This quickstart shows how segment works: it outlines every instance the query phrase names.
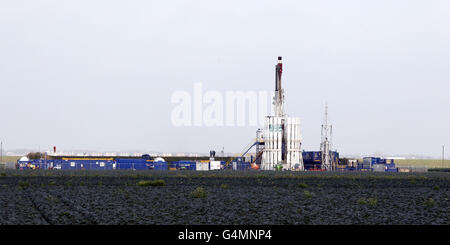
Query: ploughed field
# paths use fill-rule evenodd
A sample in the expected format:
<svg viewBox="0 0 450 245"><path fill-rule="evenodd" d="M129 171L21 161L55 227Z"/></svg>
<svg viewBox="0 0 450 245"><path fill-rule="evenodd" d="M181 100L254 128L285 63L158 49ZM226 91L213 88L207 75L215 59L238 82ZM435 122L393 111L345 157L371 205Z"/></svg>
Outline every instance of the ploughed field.
<svg viewBox="0 0 450 245"><path fill-rule="evenodd" d="M243 172L229 171L196 172L180 171L95 171L1 170L0 175L0 224L227 224L414 224L450 224L450 173L336 173L314 172L274 172L252 171Z"/></svg>

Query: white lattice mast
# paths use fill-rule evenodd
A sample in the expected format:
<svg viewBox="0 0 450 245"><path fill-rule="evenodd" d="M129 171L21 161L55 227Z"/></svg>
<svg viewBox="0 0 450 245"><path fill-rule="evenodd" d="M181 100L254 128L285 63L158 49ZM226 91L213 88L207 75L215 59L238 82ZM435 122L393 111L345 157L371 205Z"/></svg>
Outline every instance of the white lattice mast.
<svg viewBox="0 0 450 245"><path fill-rule="evenodd" d="M321 145L320 145L322 156L322 163L321 168L328 171L333 171L334 169L333 158L332 160L331 152L332 142L331 144L332 136L332 126L329 122L328 117L328 106L326 102L325 109L325 113L321 131Z"/></svg>

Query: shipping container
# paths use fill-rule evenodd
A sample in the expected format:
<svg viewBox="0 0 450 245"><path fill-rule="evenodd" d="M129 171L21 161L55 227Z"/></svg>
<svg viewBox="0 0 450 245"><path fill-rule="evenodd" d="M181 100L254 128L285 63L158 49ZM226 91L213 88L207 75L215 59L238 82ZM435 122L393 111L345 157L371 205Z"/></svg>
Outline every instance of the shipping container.
<svg viewBox="0 0 450 245"><path fill-rule="evenodd" d="M204 162L198 161L200 162L196 162L196 169L194 170L199 171L209 171L209 162Z"/></svg>
<svg viewBox="0 0 450 245"><path fill-rule="evenodd" d="M251 166L249 162L234 162L236 161L232 162L232 169L235 170L241 171L242 170L250 170L251 168Z"/></svg>
<svg viewBox="0 0 450 245"><path fill-rule="evenodd" d="M151 162L153 163L149 163L149 167L151 167L148 169L155 170L168 170L168 166L167 162Z"/></svg>
<svg viewBox="0 0 450 245"><path fill-rule="evenodd" d="M321 169L322 157L322 152L318 151L303 151L302 154L303 161L304 167L305 170L314 169ZM339 163L339 153L335 151L331 151L330 154L332 159L334 163Z"/></svg>
<svg viewBox="0 0 450 245"><path fill-rule="evenodd" d="M373 167L373 171L376 172L385 172L386 168L387 167L383 164L375 164L371 167Z"/></svg>
<svg viewBox="0 0 450 245"><path fill-rule="evenodd" d="M146 170L150 169L150 165L147 161L146 159L140 158L142 159L130 158L117 158L115 159L116 165L116 169L123 170Z"/></svg>
<svg viewBox="0 0 450 245"><path fill-rule="evenodd" d="M176 168L178 170L196 170L196 163L195 161L191 161L181 160L182 161L177 161L172 163L172 166Z"/></svg>
<svg viewBox="0 0 450 245"><path fill-rule="evenodd" d="M221 168L221 162L219 161L211 161L210 164L210 170L220 170Z"/></svg>
<svg viewBox="0 0 450 245"><path fill-rule="evenodd" d="M364 157L363 160L363 164L371 166L373 164L377 164L379 163L381 159L376 157Z"/></svg>
<svg viewBox="0 0 450 245"><path fill-rule="evenodd" d="M75 160L64 160L66 161L62 161L61 165L61 169L64 170L77 170L81 169L82 163L80 163Z"/></svg>
<svg viewBox="0 0 450 245"><path fill-rule="evenodd" d="M392 169L396 168L395 165L396 164L391 163L393 164L386 164L386 166L388 169Z"/></svg>

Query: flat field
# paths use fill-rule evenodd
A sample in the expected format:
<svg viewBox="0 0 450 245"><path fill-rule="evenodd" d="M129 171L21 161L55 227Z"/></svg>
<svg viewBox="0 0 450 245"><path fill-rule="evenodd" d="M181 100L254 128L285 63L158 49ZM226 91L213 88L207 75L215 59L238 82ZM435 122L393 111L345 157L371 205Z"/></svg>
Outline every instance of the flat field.
<svg viewBox="0 0 450 245"><path fill-rule="evenodd" d="M17 162L17 160L21 157L19 156L2 156L0 163L11 162Z"/></svg>
<svg viewBox="0 0 450 245"><path fill-rule="evenodd" d="M443 160L431 159L402 159L400 160L394 160L395 163L397 167L410 167L415 168L413 167L433 168L450 168L450 160L444 160L444 162L441 161Z"/></svg>
<svg viewBox="0 0 450 245"><path fill-rule="evenodd" d="M231 171L211 172L164 171L92 171L0 170L0 224L226 224L403 224L450 224L450 173L359 173L279 172L248 171L244 172Z"/></svg>

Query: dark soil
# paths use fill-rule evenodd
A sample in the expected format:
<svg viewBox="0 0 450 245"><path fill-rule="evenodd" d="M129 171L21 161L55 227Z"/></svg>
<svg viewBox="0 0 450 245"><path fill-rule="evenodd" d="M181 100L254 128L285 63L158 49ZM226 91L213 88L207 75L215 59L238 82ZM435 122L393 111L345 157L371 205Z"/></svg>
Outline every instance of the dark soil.
<svg viewBox="0 0 450 245"><path fill-rule="evenodd" d="M230 171L214 172L162 171L90 171L4 170L0 176L0 224L226 224L424 224L450 224L450 173L349 173L265 172L259 171L237 172Z"/></svg>

